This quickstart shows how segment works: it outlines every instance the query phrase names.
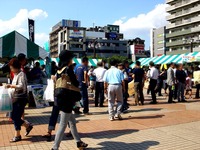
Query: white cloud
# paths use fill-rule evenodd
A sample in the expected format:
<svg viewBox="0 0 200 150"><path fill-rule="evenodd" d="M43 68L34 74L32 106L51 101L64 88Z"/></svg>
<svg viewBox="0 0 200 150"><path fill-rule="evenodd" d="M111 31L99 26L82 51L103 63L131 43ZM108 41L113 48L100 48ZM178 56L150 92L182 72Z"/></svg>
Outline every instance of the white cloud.
<svg viewBox="0 0 200 150"><path fill-rule="evenodd" d="M47 12L43 10L39 9L34 9L29 11L26 9L20 9L17 13L13 18L6 20L2 20L0 17L0 37L6 34L15 30L24 35L28 35L27 19L30 18L36 20L47 18L48 16ZM48 35L45 35L45 33L39 33L35 35L36 43L37 43L42 46L43 46L44 42L48 40ZM44 38L41 38L42 37Z"/></svg>
<svg viewBox="0 0 200 150"><path fill-rule="evenodd" d="M41 43L40 46L43 47L45 42L47 42L49 38L49 35L45 33L37 33L35 34L35 38L36 42L35 40L36 43Z"/></svg>
<svg viewBox="0 0 200 150"><path fill-rule="evenodd" d="M166 25L167 23L166 18L167 14L165 10L167 5L165 4L159 4L152 10L146 14L139 14L138 16L130 18L129 19L125 21L124 18L122 18L114 22L113 24L118 25L120 25L120 29L122 33L124 33L125 38L131 38L140 37L145 39L146 41L146 38L149 38L150 29L155 28L161 27Z"/></svg>
<svg viewBox="0 0 200 150"><path fill-rule="evenodd" d="M29 18L33 19L40 18L44 18L48 17L48 16L47 12L44 11L40 9L35 9L33 10L32 10L28 13L29 17Z"/></svg>

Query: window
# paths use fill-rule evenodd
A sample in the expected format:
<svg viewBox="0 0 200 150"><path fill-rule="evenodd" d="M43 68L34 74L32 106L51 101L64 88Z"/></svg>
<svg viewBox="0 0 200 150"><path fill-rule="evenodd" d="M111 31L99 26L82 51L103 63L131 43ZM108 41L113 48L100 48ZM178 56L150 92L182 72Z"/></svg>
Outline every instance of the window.
<svg viewBox="0 0 200 150"><path fill-rule="evenodd" d="M164 42L164 40L160 41L158 41L158 44L163 44Z"/></svg>
<svg viewBox="0 0 200 150"><path fill-rule="evenodd" d="M163 34L158 34L158 37L163 37L165 35Z"/></svg>

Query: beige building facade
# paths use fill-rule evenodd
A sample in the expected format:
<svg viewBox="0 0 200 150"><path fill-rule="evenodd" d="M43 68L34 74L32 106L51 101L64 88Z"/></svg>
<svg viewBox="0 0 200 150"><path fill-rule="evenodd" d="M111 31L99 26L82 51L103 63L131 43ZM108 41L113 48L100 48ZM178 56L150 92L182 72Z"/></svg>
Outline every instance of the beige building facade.
<svg viewBox="0 0 200 150"><path fill-rule="evenodd" d="M167 50L167 54L178 54L197 51L200 51L200 0L166 0L166 2L169 6L166 8L166 12L170 14L167 16L167 21L169 22L166 28L169 32L166 36L167 41L166 46L169 50L168 52Z"/></svg>

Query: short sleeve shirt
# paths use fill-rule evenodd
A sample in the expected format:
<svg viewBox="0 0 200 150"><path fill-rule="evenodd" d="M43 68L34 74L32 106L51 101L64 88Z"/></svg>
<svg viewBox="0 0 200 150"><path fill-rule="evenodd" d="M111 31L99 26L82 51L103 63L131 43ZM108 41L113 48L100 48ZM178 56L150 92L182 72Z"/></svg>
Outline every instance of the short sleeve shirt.
<svg viewBox="0 0 200 150"><path fill-rule="evenodd" d="M111 67L108 71L105 72L104 79L103 77L104 82L107 82L109 84L121 84L124 79L124 75L123 72L115 67Z"/></svg>
<svg viewBox="0 0 200 150"><path fill-rule="evenodd" d="M134 76L135 74L134 82L140 82L141 83L143 79L144 75L144 70L140 68L135 68L133 71Z"/></svg>
<svg viewBox="0 0 200 150"><path fill-rule="evenodd" d="M84 80L84 72L86 71L87 73L88 69L86 66L82 65L80 65L76 70L76 75L80 85Z"/></svg>

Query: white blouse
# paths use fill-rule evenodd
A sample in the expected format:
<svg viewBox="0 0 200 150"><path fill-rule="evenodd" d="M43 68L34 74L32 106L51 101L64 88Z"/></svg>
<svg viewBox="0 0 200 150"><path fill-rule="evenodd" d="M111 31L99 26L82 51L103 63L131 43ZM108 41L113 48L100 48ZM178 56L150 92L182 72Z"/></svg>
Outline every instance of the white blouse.
<svg viewBox="0 0 200 150"><path fill-rule="evenodd" d="M22 89L23 93L27 93L27 80L26 76L24 72L21 72L17 74L14 74L14 79L13 77L12 85L15 85L16 86L16 90L20 90L21 91Z"/></svg>

